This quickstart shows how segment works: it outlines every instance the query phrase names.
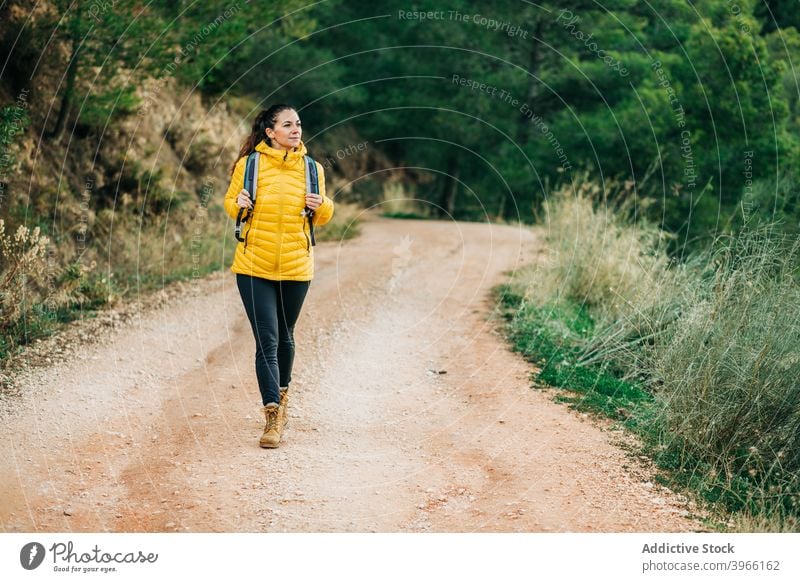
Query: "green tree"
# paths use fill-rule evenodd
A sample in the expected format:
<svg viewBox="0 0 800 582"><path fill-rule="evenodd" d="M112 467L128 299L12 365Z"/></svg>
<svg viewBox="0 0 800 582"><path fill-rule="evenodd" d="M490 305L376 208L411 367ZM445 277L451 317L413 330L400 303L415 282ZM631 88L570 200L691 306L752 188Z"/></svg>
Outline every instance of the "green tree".
<svg viewBox="0 0 800 582"><path fill-rule="evenodd" d="M35 22L36 33L49 47L63 43L68 49L59 107L54 126L48 134L49 138L57 140L63 136L67 120L75 107L77 119L90 125L98 125L108 116L130 112L136 104L134 93L139 82L149 76L158 76L160 65L167 57L165 45L158 42L163 22L151 9L136 0L118 0L114 2L88 2L84 0L53 0L55 12Z"/></svg>
<svg viewBox="0 0 800 582"><path fill-rule="evenodd" d="M768 33L777 30L792 27L796 29L800 28L800 13L798 10L798 3L794 0L761 0L755 4L754 15L763 22L762 33Z"/></svg>
<svg viewBox="0 0 800 582"><path fill-rule="evenodd" d="M169 38L175 55L167 70L185 86L197 88L207 94L219 95L231 90L237 93L257 91L249 77L269 77L269 66L259 66L259 61L271 52L264 44L265 40L273 41L280 46L311 33L316 24L309 10L298 0L289 0L280 3L234 2L227 0L212 0L205 2L179 2L175 0L162 1L153 5L163 16L165 37Z"/></svg>
<svg viewBox="0 0 800 582"><path fill-rule="evenodd" d="M747 180L757 180L796 159L797 137L791 133L798 105L790 90L792 77L783 63L798 51L790 42L783 58L775 54L778 37L761 37L753 0L743 0L734 6L724 0L665 0L657 5L633 1L501 2L485 8L460 0L444 5L429 0L411 6L399 0L378 0L369 4L331 1L309 12L311 33L295 39L279 27L256 28L259 51L225 56L226 71L241 67L238 86L262 100L300 99L303 117L320 133L307 138L314 140L345 126L366 140L420 185L418 194L442 215L470 218L493 216L528 219L548 190L576 179L585 168L603 179L632 180L652 219L682 235L680 241L698 241L729 226Z"/></svg>

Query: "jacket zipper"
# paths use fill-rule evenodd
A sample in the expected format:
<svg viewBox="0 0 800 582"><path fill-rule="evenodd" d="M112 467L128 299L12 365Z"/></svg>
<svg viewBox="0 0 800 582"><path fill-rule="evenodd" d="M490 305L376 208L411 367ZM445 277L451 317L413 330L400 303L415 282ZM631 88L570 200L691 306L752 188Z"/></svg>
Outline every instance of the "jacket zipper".
<svg viewBox="0 0 800 582"><path fill-rule="evenodd" d="M283 236L283 219L284 207L283 192L285 192L285 184L281 184L281 180L285 178L285 164L288 154L288 149L282 159L279 173L280 179L278 181L279 185L283 185L278 191L279 204L278 219L278 232L276 248L276 257L275 264L276 274L280 273Z"/></svg>
<svg viewBox="0 0 800 582"><path fill-rule="evenodd" d="M280 272L281 257L283 237L283 221L284 203L283 196L279 194L279 198L278 237L276 248L275 266L276 272ZM308 217L304 215L303 232L307 241L307 256L310 256L311 240L305 228ZM285 162L288 155L288 149L283 158L279 172L280 177L284 179ZM277 180L279 185L286 185L281 183L281 180ZM285 189L279 189L278 192L285 192Z"/></svg>

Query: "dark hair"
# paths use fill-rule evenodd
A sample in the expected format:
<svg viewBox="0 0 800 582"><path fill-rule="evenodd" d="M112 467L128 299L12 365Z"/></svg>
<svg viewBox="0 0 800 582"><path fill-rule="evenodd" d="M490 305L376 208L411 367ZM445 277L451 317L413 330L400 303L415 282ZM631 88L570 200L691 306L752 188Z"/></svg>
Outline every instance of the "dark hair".
<svg viewBox="0 0 800 582"><path fill-rule="evenodd" d="M243 157L249 156L254 151L256 146L260 141L265 140L271 145L271 140L266 136L265 131L268 128L274 128L277 121L278 114L285 110L295 110L295 108L288 104L282 103L273 105L267 109L261 111L256 117L253 123L251 134L247 137L242 146L238 156L231 169L231 175L233 174L236 164Z"/></svg>

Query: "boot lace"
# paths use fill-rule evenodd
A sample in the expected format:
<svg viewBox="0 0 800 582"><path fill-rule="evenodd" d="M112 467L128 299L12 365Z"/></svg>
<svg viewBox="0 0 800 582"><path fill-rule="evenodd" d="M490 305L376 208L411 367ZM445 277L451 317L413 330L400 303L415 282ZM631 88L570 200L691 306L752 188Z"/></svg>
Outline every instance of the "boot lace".
<svg viewBox="0 0 800 582"><path fill-rule="evenodd" d="M278 428L278 406L273 408L266 408L266 422L267 424L266 429L269 430Z"/></svg>

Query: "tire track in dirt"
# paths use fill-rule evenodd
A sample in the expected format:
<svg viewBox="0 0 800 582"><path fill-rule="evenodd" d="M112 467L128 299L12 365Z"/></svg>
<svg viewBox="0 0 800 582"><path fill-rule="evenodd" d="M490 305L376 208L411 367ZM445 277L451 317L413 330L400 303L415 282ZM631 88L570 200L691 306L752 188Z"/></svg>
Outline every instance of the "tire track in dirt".
<svg viewBox="0 0 800 582"><path fill-rule="evenodd" d="M4 531L639 531L690 531L702 528L687 516L691 508L680 498L653 485L646 470L613 443L623 437L608 423L595 421L552 402L547 392L530 390L530 365L508 350L492 319L488 290L505 279L504 272L533 260L541 243L532 230L486 224L391 220L371 217L357 239L317 247L317 272L296 331L297 350L287 429L279 450L261 450L256 443L263 426L253 368L254 342L230 272L194 283L194 294L146 315L102 344L81 347L77 359L31 374L23 382L24 397L2 416L3 470L0 479L0 518Z"/></svg>

